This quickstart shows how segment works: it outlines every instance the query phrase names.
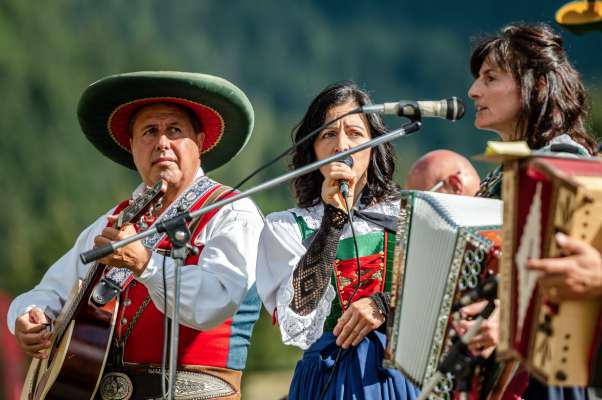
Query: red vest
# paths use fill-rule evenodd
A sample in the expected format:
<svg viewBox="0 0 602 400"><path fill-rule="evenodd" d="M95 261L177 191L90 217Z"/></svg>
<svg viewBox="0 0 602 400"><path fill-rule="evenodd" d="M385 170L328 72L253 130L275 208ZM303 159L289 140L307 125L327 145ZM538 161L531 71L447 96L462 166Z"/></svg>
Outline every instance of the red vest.
<svg viewBox="0 0 602 400"><path fill-rule="evenodd" d="M200 331L181 325L179 329L179 342L178 365L199 365L220 367L224 368L233 366L228 365L229 350L232 333L232 317L220 325L207 331ZM160 312L151 300L142 313L135 324L127 340L124 355L124 362L147 364L160 364L162 359L164 314ZM119 311L115 334L121 340L125 334L134 316L148 294L146 287L142 284L134 280L121 294ZM219 209L215 209L202 216L200 222L192 234L190 243L194 244L197 237L204 227ZM189 210L194 211L202 207L209 196L222 186L217 184L204 193ZM185 265L195 264L202 253L203 245L196 245L199 250L199 255L190 255L185 261ZM170 249L170 243L165 239L157 246L162 249ZM126 201L117 206L116 213L128 205Z"/></svg>

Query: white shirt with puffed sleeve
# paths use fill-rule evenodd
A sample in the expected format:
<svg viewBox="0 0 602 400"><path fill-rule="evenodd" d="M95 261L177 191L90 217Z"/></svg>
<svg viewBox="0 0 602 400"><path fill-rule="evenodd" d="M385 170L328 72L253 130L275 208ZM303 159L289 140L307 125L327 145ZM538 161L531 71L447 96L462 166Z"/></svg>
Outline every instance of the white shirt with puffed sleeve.
<svg viewBox="0 0 602 400"><path fill-rule="evenodd" d="M205 245L196 265L185 265L181 269L180 321L183 325L200 330L206 330L218 325L233 315L243 301L248 290L255 282L255 271L258 240L264 224L259 210L251 200L246 198L224 206L216 213L198 235L197 240ZM94 247L94 238L100 234L107 224L107 217L114 214L114 207L90 225L80 234L72 248L49 268L41 280L33 289L16 297L10 305L7 320L10 331L14 333L16 319L34 307L40 307L50 319L56 319L76 283L85 277L93 264L83 264L79 256L83 252ZM163 312L164 299L162 277L163 255L153 252L145 270L136 280L145 285L155 306ZM165 257L165 269L167 284L167 314L172 315L175 261L171 258ZM139 194L145 186L140 185L133 194ZM195 179L204 176L200 168Z"/></svg>

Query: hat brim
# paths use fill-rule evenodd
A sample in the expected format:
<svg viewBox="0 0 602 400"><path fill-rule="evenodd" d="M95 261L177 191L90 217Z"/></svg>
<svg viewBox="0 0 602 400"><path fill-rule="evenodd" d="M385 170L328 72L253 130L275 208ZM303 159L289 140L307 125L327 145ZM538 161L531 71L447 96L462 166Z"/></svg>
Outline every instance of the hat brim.
<svg viewBox="0 0 602 400"><path fill-rule="evenodd" d="M202 166L205 171L210 171L223 165L239 153L249 140L254 125L254 112L249 100L239 88L222 78L204 74L166 71L149 72L145 71L115 75L104 78L90 85L81 96L78 107L78 118L83 132L99 151L112 160L129 168L135 169L130 147L129 132L130 119L135 112L144 106L157 103L174 103L188 108L195 114L201 123L205 136L201 152Z"/></svg>

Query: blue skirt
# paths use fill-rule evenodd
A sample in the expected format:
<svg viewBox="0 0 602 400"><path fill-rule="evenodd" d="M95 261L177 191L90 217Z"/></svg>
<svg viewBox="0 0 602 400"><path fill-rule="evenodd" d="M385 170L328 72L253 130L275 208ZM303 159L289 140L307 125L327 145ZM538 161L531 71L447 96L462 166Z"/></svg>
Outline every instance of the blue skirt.
<svg viewBox="0 0 602 400"><path fill-rule="evenodd" d="M547 386L532 377L529 381L529 384L526 390L523 394L522 397L527 400L535 399L540 400L588 400L589 397L587 389L579 387L561 387Z"/></svg>
<svg viewBox="0 0 602 400"><path fill-rule="evenodd" d="M397 369L388 369L381 367L387 338L381 332L373 331L357 346L344 350L336 345L336 337L331 333L326 333L304 353L303 358L297 363L289 394L289 400L349 399L358 400L371 399L412 400L417 398L419 392ZM325 396L321 397L322 392L327 385ZM340 349L338 363L334 364Z"/></svg>

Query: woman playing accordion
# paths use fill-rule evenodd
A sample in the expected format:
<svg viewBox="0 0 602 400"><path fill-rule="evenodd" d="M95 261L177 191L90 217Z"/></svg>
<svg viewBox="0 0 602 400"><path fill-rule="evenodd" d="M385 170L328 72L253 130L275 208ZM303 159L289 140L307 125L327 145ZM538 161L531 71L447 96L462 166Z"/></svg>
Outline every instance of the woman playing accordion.
<svg viewBox="0 0 602 400"><path fill-rule="evenodd" d="M594 152L595 142L585 129L587 116L586 93L578 73L570 63L562 46L562 38L545 25L509 25L501 30L500 34L481 41L471 55L470 67L475 80L468 93L475 103L476 113L475 124L477 128L496 132L503 141L525 140L531 148L544 152L559 151L571 153L575 156L588 156ZM602 296L602 261L599 251L586 243L559 233L556 237L557 245L568 255L559 258L532 260L528 261L528 268L544 272L539 284L546 294L559 300ZM548 387L531 378L523 397L528 398L549 398L553 399L588 398L585 389ZM501 171L499 167L485 179L478 195L500 198Z"/></svg>

